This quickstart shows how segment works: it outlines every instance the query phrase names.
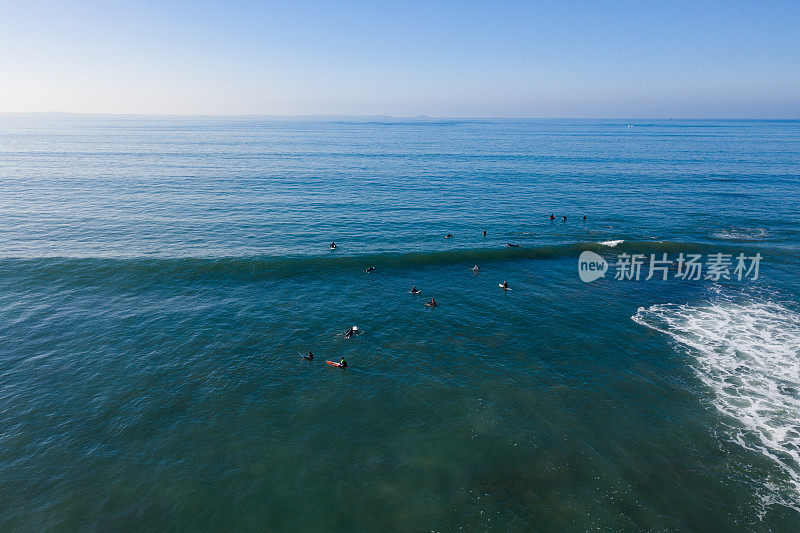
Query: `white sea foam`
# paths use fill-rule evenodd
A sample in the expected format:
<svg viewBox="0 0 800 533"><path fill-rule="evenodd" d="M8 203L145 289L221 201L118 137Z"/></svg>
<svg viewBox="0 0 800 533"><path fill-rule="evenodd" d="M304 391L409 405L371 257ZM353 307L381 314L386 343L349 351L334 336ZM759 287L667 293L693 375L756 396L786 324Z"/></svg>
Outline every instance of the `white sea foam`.
<svg viewBox="0 0 800 533"><path fill-rule="evenodd" d="M681 344L692 357L692 365L700 380L714 392L712 403L724 415L723 422L735 443L765 455L786 473L786 480L761 480L767 492L765 503L779 503L800 510L800 314L777 304L754 302L743 304L719 302L700 306L678 305L655 305L648 308L640 308L632 318L636 322L669 335Z"/></svg>
<svg viewBox="0 0 800 533"><path fill-rule="evenodd" d="M756 241L761 240L767 236L767 231L763 228L748 228L744 229L735 229L719 231L713 234L712 237L722 240L745 241Z"/></svg>
<svg viewBox="0 0 800 533"><path fill-rule="evenodd" d="M600 242L598 244L611 247L615 247L620 244L624 242L623 238L618 240L612 240Z"/></svg>

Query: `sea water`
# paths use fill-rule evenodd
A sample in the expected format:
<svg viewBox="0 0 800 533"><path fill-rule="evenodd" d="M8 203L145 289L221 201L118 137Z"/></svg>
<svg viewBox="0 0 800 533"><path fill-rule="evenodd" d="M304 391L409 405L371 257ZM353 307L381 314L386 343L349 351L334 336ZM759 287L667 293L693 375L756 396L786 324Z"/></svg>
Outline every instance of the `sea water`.
<svg viewBox="0 0 800 533"><path fill-rule="evenodd" d="M43 529L491 530L797 530L800 523L800 122L652 120L479 120L211 117L2 116L0 120L0 529ZM614 279L622 254L762 255L757 277L723 279ZM578 256L588 249L610 262L606 276L587 284L578 276ZM324 364L346 358L346 372ZM355 324L360 334L345 340L344 332Z"/></svg>

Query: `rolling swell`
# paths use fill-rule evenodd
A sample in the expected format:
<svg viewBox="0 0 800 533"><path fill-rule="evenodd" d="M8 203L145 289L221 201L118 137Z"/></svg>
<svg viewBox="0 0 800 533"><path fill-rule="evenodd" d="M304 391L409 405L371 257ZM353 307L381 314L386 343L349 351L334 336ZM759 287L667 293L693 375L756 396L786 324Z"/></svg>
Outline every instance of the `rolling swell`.
<svg viewBox="0 0 800 533"><path fill-rule="evenodd" d="M591 250L610 259L621 253L667 253L671 256L680 253L709 253L716 252L739 253L740 248L693 243L616 241L586 242L557 245L466 249L428 252L340 255L338 251L325 255L254 256L209 258L193 257L159 258L145 257L119 258L95 257L74 258L68 257L16 258L0 258L0 276L2 280L81 285L103 284L112 282L151 283L174 281L218 280L229 281L252 281L264 279L280 279L336 273L360 272L367 266L374 266L379 270L411 270L418 268L458 265L471 265L523 260L545 260L576 259L583 250Z"/></svg>

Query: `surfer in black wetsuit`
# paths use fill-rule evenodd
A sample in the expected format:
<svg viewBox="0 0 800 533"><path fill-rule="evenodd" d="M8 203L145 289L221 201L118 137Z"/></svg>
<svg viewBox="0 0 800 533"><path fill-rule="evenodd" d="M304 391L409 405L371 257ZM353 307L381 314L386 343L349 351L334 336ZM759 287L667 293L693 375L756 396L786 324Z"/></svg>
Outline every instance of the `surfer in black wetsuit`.
<svg viewBox="0 0 800 533"><path fill-rule="evenodd" d="M347 363L346 360L342 357L340 363L340 367L344 369L348 368L347 367Z"/></svg>
<svg viewBox="0 0 800 533"><path fill-rule="evenodd" d="M507 243L507 247L519 247L522 245L517 244Z"/></svg>
<svg viewBox="0 0 800 533"><path fill-rule="evenodd" d="M449 232L446 236L447 239L452 238L452 236Z"/></svg>
<svg viewBox="0 0 800 533"><path fill-rule="evenodd" d="M329 248L331 249L335 249L337 248L337 244L336 246L335 242L333 242L331 243Z"/></svg>
<svg viewBox="0 0 800 533"><path fill-rule="evenodd" d="M583 221L586 221L587 219L586 215L583 216Z"/></svg>
<svg viewBox="0 0 800 533"><path fill-rule="evenodd" d="M421 291L416 288L416 286L413 286L410 292L413 294L417 294L421 292Z"/></svg>
<svg viewBox="0 0 800 533"><path fill-rule="evenodd" d="M509 288L508 285L507 281L504 281L502 285L502 287L504 290Z"/></svg>
<svg viewBox="0 0 800 533"><path fill-rule="evenodd" d="M308 353L304 358L311 361L312 360L314 359L313 353L310 351L308 351Z"/></svg>
<svg viewBox="0 0 800 533"><path fill-rule="evenodd" d="M431 307L435 307L437 304L435 300L435 299L432 298L432 299L430 302L426 303L426 306Z"/></svg>
<svg viewBox="0 0 800 533"><path fill-rule="evenodd" d="M375 269L375 267L374 266L370 266L364 271L367 273L373 272Z"/></svg>
<svg viewBox="0 0 800 533"><path fill-rule="evenodd" d="M553 213L552 212L549 218L552 222L555 218L555 217Z"/></svg>
<svg viewBox="0 0 800 533"><path fill-rule="evenodd" d="M355 326L351 327L345 334L345 338L349 338L353 336L354 335L356 330Z"/></svg>
<svg viewBox="0 0 800 533"><path fill-rule="evenodd" d="M484 228L482 235L485 237L487 234L486 230Z"/></svg>
<svg viewBox="0 0 800 533"><path fill-rule="evenodd" d="M562 217L562 222L566 222L567 218L564 214Z"/></svg>

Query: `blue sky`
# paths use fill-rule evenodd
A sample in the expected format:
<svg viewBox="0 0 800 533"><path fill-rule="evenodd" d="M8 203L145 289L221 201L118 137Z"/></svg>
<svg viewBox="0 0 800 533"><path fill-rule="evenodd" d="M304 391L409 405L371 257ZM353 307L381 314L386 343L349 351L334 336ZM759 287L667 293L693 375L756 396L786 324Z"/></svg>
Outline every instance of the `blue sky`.
<svg viewBox="0 0 800 533"><path fill-rule="evenodd" d="M0 112L54 111L96 113L185 114L369 114L480 117L683 117L800 118L800 1L724 2L469 2L166 2L47 2L0 2Z"/></svg>

